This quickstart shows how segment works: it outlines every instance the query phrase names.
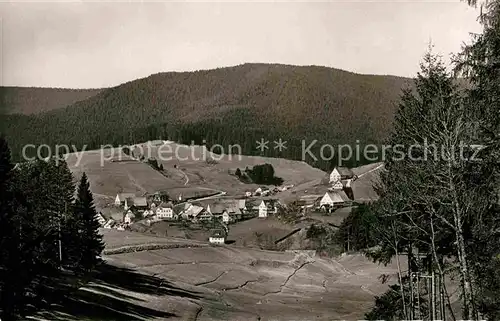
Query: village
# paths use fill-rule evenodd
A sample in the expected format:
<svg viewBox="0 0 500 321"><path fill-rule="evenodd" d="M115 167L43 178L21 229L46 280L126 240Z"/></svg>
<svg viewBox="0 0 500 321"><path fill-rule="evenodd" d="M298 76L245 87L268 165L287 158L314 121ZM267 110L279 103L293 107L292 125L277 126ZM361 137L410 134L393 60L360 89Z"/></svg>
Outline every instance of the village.
<svg viewBox="0 0 500 321"><path fill-rule="evenodd" d="M218 196L184 200L181 194L174 199L166 193L158 192L151 195L145 195L139 196L133 193L117 193L112 206L123 213L121 220L110 218L106 219L102 213L98 213L98 220L102 227L108 229L129 230L133 224L141 224L147 226L151 226L159 222L166 222L197 225L210 229L211 233L207 241L212 244L225 244L229 226L250 219L265 219L276 215L280 209L286 210L288 204L276 196L279 192L290 191L294 194L294 184L275 187L261 186L253 191L248 191L240 197L224 197ZM333 169L320 183L320 187L327 191L321 196L303 191L305 195L298 196L295 201L304 214L314 212L332 216L338 208L351 206L354 198L350 184L358 178L347 168L338 167Z"/></svg>

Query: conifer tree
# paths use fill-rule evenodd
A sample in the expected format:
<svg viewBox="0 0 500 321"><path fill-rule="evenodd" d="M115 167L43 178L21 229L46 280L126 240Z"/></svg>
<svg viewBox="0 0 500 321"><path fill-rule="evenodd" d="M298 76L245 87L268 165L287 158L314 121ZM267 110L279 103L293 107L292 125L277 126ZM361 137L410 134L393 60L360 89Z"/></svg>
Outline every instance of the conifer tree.
<svg viewBox="0 0 500 321"><path fill-rule="evenodd" d="M102 237L99 233L98 229L100 225L96 217L97 213L93 203L93 196L90 190L90 185L86 175L84 172L83 174L78 187L77 196L74 209L75 222L78 229L78 238L80 254L79 263L79 267L85 271L89 271L98 264L100 260L99 258L104 247Z"/></svg>
<svg viewBox="0 0 500 321"><path fill-rule="evenodd" d="M17 245L18 241L17 234L18 229L14 221L14 215L12 199L12 170L13 168L10 157L10 151L7 143L4 137L0 135L0 319L5 320L13 320L17 306L16 299L17 295L16 285L12 279L17 274L15 269L17 260L16 256L18 249Z"/></svg>
<svg viewBox="0 0 500 321"><path fill-rule="evenodd" d="M474 163L469 157L473 140L471 134L472 125L467 116L468 112L455 86L453 77L449 74L439 58L429 52L425 57L416 81L416 91L405 91L395 119L394 130L388 143L392 146L399 146L402 154L391 151L387 156L378 191L381 197L377 203L379 223L375 225L382 241L379 253L375 257L383 262L393 257L398 261L399 253L406 251L411 266L413 266L413 250L417 249L420 255L425 255L430 264L419 267L421 272L436 273L444 278L443 256L451 256L456 258L459 271L465 318L474 319L475 305L473 295L473 286L470 272L471 266L471 258L467 246L471 234L465 227L474 222L484 209L484 200L482 195L485 185L471 180L469 173ZM413 312L417 313L413 304L407 301L404 287L400 286L402 308L406 317L413 318ZM404 278L400 276L400 284L404 284ZM448 309L453 313L451 306L448 300Z"/></svg>
<svg viewBox="0 0 500 321"><path fill-rule="evenodd" d="M477 157L482 160L476 165L471 174L471 178L481 182L484 187L482 193L484 200L481 215L469 226L472 236L468 246L471 259L474 263L471 268L474 279L474 288L479 312L486 318L495 320L500 318L500 274L497 270L500 266L500 222L499 218L500 154L500 29L500 3L496 1L481 1L481 14L479 20L483 27L482 33L473 35L472 43L464 47L462 51L457 57L457 66L456 70L460 76L466 78L470 86L467 92L467 101L470 111L469 116L475 124L475 143L483 147ZM476 1L468 0L470 4L476 5Z"/></svg>

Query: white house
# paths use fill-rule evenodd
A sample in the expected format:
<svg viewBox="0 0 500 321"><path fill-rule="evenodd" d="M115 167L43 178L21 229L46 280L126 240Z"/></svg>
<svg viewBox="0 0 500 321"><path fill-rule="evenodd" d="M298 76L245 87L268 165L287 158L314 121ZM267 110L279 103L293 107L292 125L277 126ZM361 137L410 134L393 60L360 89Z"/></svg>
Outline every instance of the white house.
<svg viewBox="0 0 500 321"><path fill-rule="evenodd" d="M209 242L212 244L225 244L226 233L222 230L214 230L209 238Z"/></svg>
<svg viewBox="0 0 500 321"><path fill-rule="evenodd" d="M252 196L252 192L248 191L245 192L245 197L251 197Z"/></svg>
<svg viewBox="0 0 500 321"><path fill-rule="evenodd" d="M341 180L341 175L337 168L334 168L330 174L329 181L330 184L336 183L336 182Z"/></svg>
<svg viewBox="0 0 500 321"><path fill-rule="evenodd" d="M132 211L129 210L125 215L124 218L124 223L127 224L131 224L133 220L135 217L135 216Z"/></svg>
<svg viewBox="0 0 500 321"><path fill-rule="evenodd" d="M332 182L332 187L330 187L334 190L341 190L345 187L344 186L340 180L338 181L337 181L333 183Z"/></svg>
<svg viewBox="0 0 500 321"><path fill-rule="evenodd" d="M222 221L227 224L230 222L230 216L228 212L226 211L224 211L222 215Z"/></svg>
<svg viewBox="0 0 500 321"><path fill-rule="evenodd" d="M116 196L114 204L118 206L124 204L127 198L134 198L135 196L135 194L131 193L120 193Z"/></svg>
<svg viewBox="0 0 500 321"><path fill-rule="evenodd" d="M167 203L162 203L158 206L156 208L156 215L158 219L173 219L174 215L173 210L173 206L171 202Z"/></svg>
<svg viewBox="0 0 500 321"><path fill-rule="evenodd" d="M345 193L346 192L340 191L335 191L333 192L329 192L325 193L325 194L320 201L320 207L327 207L325 206L334 207L338 207L343 206L345 202L349 200L349 199Z"/></svg>
<svg viewBox="0 0 500 321"><path fill-rule="evenodd" d="M264 201L263 201L259 204L258 209L258 217L261 218L266 218L268 215L268 208Z"/></svg>

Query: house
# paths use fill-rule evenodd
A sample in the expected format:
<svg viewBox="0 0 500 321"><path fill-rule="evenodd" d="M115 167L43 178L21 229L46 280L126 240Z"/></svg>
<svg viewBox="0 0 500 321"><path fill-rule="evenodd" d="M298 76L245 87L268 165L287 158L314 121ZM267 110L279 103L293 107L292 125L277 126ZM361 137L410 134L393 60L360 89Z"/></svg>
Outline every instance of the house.
<svg viewBox="0 0 500 321"><path fill-rule="evenodd" d="M260 196L262 192L262 188L260 187L258 188L254 191L254 195L259 196Z"/></svg>
<svg viewBox="0 0 500 321"><path fill-rule="evenodd" d="M174 217L173 204L170 202L164 203L166 202L162 202L156 209L156 215L158 219L173 219Z"/></svg>
<svg viewBox="0 0 500 321"><path fill-rule="evenodd" d="M306 208L311 208L315 207L315 205L319 203L319 201L322 197L322 195L305 195L301 197L296 201L298 206L303 209Z"/></svg>
<svg viewBox="0 0 500 321"><path fill-rule="evenodd" d="M353 171L349 168L343 167L338 167L338 169L337 169L341 177L339 178L342 180L344 180L353 179L355 175L354 175Z"/></svg>
<svg viewBox="0 0 500 321"><path fill-rule="evenodd" d="M147 201L146 197L137 197L133 196L135 197L129 197L125 199L124 204L124 209L127 210L132 208L133 207L139 210L144 210L148 208Z"/></svg>
<svg viewBox="0 0 500 321"><path fill-rule="evenodd" d="M135 218L135 214L133 214L133 212L129 210L125 215L124 218L124 223L126 224L130 224L132 223L134 218Z"/></svg>
<svg viewBox="0 0 500 321"><path fill-rule="evenodd" d="M341 190L345 187L344 186L340 180L337 181L332 183L331 189L334 190Z"/></svg>
<svg viewBox="0 0 500 321"><path fill-rule="evenodd" d="M234 222L242 220L243 214L242 210L238 208L234 208L230 207L231 208L227 208L227 212L229 216L230 217L229 222Z"/></svg>
<svg viewBox="0 0 500 321"><path fill-rule="evenodd" d="M321 199L319 204L322 209L331 208L342 207L345 203L349 201L349 199L345 193L346 192L340 191L335 191L331 192L326 192L324 196Z"/></svg>
<svg viewBox="0 0 500 321"><path fill-rule="evenodd" d="M133 193L120 193L116 196L114 204L118 206L123 205L125 202L127 198L134 198L135 196L135 194Z"/></svg>
<svg viewBox="0 0 500 321"><path fill-rule="evenodd" d="M272 200L262 200L260 204L257 206L258 212L258 217L261 218L265 218L269 216L271 214L276 214L277 212L276 202Z"/></svg>
<svg viewBox="0 0 500 321"><path fill-rule="evenodd" d="M209 238L209 242L212 244L225 244L226 234L225 230L221 229L217 229L212 231L210 236Z"/></svg>
<svg viewBox="0 0 500 321"><path fill-rule="evenodd" d="M139 209L143 210L147 209L148 205L147 202L147 198L145 197L134 197L133 200L133 206Z"/></svg>
<svg viewBox="0 0 500 321"><path fill-rule="evenodd" d="M202 210L198 212L195 212L195 214L193 214L195 219L199 221L210 221L213 219L213 215L207 211L202 208L201 208ZM193 206L198 208L200 208L197 206Z"/></svg>
<svg viewBox="0 0 500 321"><path fill-rule="evenodd" d="M226 211L224 211L222 215L222 222L226 223L227 225L231 220L231 218L228 212Z"/></svg>
<svg viewBox="0 0 500 321"><path fill-rule="evenodd" d="M206 211L211 214L215 217L221 217L226 208L224 205L224 204L219 203L215 203L211 205L207 205Z"/></svg>
<svg viewBox="0 0 500 321"><path fill-rule="evenodd" d="M156 214L156 211L152 210L145 210L142 215L144 216L142 217L146 217L153 216Z"/></svg>
<svg viewBox="0 0 500 321"><path fill-rule="evenodd" d="M341 175L337 168L334 168L330 174L329 177L329 183L332 184L336 182L341 180Z"/></svg>
<svg viewBox="0 0 500 321"><path fill-rule="evenodd" d="M183 210L180 215L181 215L183 219L190 220L198 220L200 219L196 217L205 209L203 207L187 203L186 202L187 209ZM204 217L203 217L204 219L206 218Z"/></svg>
<svg viewBox="0 0 500 321"><path fill-rule="evenodd" d="M252 196L252 192L248 191L245 192L245 197L251 197Z"/></svg>
<svg viewBox="0 0 500 321"><path fill-rule="evenodd" d="M262 202L258 205L258 217L260 218L264 218L268 216L267 210L267 206L264 201L260 201Z"/></svg>

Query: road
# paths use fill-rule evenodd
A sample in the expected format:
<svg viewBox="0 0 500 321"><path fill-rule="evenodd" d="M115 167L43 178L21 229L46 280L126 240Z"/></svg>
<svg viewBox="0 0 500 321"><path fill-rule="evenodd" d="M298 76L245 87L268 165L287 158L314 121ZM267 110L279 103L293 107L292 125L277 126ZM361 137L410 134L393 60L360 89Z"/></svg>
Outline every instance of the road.
<svg viewBox="0 0 500 321"><path fill-rule="evenodd" d="M183 170L179 169L180 173L181 171L184 176L186 180L184 184L185 187L189 182L189 178L188 176Z"/></svg>

